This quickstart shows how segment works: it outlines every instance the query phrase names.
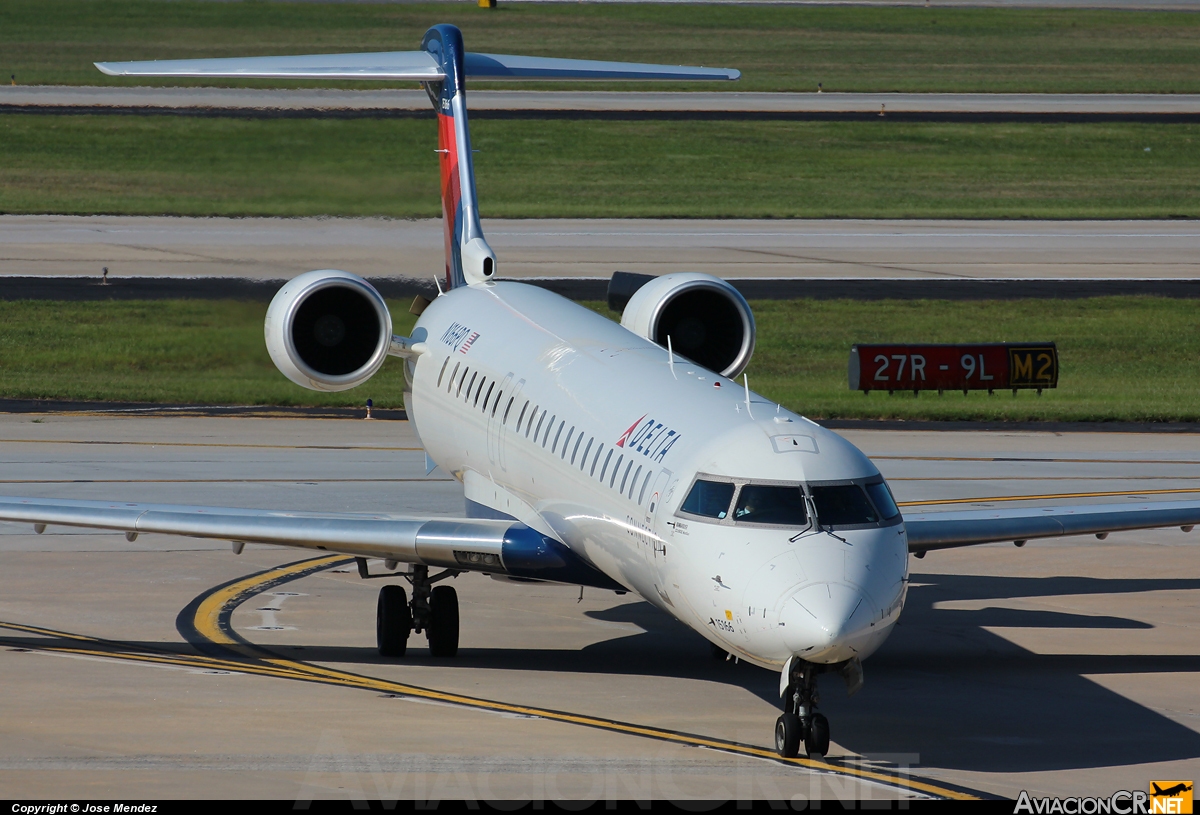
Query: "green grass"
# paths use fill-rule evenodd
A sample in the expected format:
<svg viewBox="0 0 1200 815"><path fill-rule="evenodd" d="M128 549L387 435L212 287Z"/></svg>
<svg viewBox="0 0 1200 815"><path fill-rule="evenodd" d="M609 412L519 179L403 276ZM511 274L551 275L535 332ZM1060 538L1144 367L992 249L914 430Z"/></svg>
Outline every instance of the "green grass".
<svg viewBox="0 0 1200 815"><path fill-rule="evenodd" d="M427 26L445 21L462 27L468 48L485 52L717 65L742 69L745 78L725 90L812 91L821 81L828 91L1200 92L1200 14L1184 12L973 8L912 8L605 4L504 4L495 11L478 10L473 4L212 2L143 0L6 0L0 6L0 70L24 84L147 84L143 81L103 78L90 64L97 61L325 52L416 49Z"/></svg>
<svg viewBox="0 0 1200 815"><path fill-rule="evenodd" d="M660 122L477 120L473 125L480 206L485 217L895 217L1138 218L1200 215L1200 125L1099 124L969 124L874 122ZM432 120L258 120L158 117L0 115L0 213L29 213L437 217L440 213Z"/></svg>
<svg viewBox="0 0 1200 815"><path fill-rule="evenodd" d="M901 301L757 301L753 304L759 327L758 347L748 373L753 389L811 417L969 420L1200 421L1200 332L1193 301L1152 298L1100 298L1070 301L1033 300L994 302ZM366 385L340 394L320 394L291 385L273 367L262 343L263 304L209 301L177 301L73 303L35 301L0 303L0 397L219 404L360 405L371 397L379 407L400 407L402 367L393 359ZM850 347L855 342L966 342L1055 340L1060 351L1060 387L1039 397L1030 392L986 394L981 392L890 396L849 391L845 373ZM398 333L409 332L413 320L403 303L391 303ZM603 304L590 303L597 311L615 317Z"/></svg>
<svg viewBox="0 0 1200 815"><path fill-rule="evenodd" d="M986 302L908 301L760 301L753 304L761 333L749 374L751 387L791 408L814 417L971 420L1156 421L1200 421L1200 332L1194 301L1144 297ZM854 342L1057 342L1060 358L1059 386L1038 396L1031 391L995 393L898 394L849 392L847 378L848 351Z"/></svg>
<svg viewBox="0 0 1200 815"><path fill-rule="evenodd" d="M271 362L262 338L266 303L229 301L179 300L171 301L115 301L88 303L45 301L0 301L0 398L207 404L327 405L361 405L370 397L382 409L402 406L403 374L397 361L388 362L366 385L348 392L328 394L303 389L284 379ZM396 333L408 333L416 319L407 312L408 303L390 302Z"/></svg>

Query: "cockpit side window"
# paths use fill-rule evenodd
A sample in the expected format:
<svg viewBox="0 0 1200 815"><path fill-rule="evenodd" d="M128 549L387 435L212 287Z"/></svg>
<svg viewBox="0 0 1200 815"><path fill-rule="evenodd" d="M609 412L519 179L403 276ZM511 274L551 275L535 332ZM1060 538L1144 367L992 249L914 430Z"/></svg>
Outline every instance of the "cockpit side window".
<svg viewBox="0 0 1200 815"><path fill-rule="evenodd" d="M856 484L809 486L818 522L825 527L852 526L878 523L879 518L862 488Z"/></svg>
<svg viewBox="0 0 1200 815"><path fill-rule="evenodd" d="M731 483L697 480L689 493L680 507L681 511L700 516L718 519L726 518L734 492L735 485Z"/></svg>
<svg viewBox="0 0 1200 815"><path fill-rule="evenodd" d="M807 511L803 493L799 486L788 486L753 484L747 484L741 487L733 519L739 523L755 523L803 527L807 523Z"/></svg>
<svg viewBox="0 0 1200 815"><path fill-rule="evenodd" d="M885 520L891 520L899 515L900 511L896 504L888 486L883 482L864 485L881 517Z"/></svg>

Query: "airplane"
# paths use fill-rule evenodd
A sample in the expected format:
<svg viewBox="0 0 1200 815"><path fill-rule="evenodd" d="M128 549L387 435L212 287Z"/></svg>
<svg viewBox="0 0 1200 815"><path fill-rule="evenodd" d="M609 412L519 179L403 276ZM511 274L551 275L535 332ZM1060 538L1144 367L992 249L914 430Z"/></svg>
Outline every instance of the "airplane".
<svg viewBox="0 0 1200 815"><path fill-rule="evenodd" d="M1173 797L1183 792L1189 791L1193 789L1193 785L1181 782L1165 789L1160 788L1157 783L1151 782L1153 788L1152 797Z"/></svg>
<svg viewBox="0 0 1200 815"><path fill-rule="evenodd" d="M340 270L302 273L278 290L265 317L265 338L273 362L291 382L318 391L341 391L365 383L391 355L403 360L405 408L429 460L462 483L466 506L461 518L412 518L387 513L346 514L13 497L0 498L0 520L102 529L230 540L236 553L249 541L353 555L365 577L372 558L399 581L379 591L376 618L377 649L383 657L404 657L411 634L425 633L432 656L453 657L459 648L457 592L440 581L467 571L515 581L539 580L634 593L707 639L716 651L781 673L774 746L783 757L824 757L830 748L830 723L818 710L818 675L839 674L852 694L863 685L862 662L884 643L902 613L909 581L909 557L948 547L1171 526L1188 531L1200 521L1200 501L968 510L903 516L877 466L845 438L751 391L743 373L755 349L755 320L746 299L727 281L700 272L657 276L632 294L619 324L540 287L498 279L497 258L483 235L476 196L465 86L467 79L732 81L736 70L467 53L458 28L439 24L426 31L420 51L96 64L112 76L303 78L417 80L437 111L446 266L437 297L423 306L410 337L394 336L386 302L365 279Z"/></svg>

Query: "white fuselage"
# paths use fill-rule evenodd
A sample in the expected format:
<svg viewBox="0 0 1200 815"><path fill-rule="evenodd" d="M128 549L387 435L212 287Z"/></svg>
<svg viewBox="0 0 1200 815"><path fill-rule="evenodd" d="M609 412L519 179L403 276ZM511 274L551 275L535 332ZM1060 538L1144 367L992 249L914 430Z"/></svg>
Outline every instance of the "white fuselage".
<svg viewBox="0 0 1200 815"><path fill-rule="evenodd" d="M420 317L412 339L428 349L406 365L409 414L431 459L463 482L469 509L507 515L563 542L592 566L736 655L764 666L779 666L792 655L825 664L868 655L883 642L900 613L907 585L907 542L901 521L833 530L757 525L686 513L679 509L697 474L734 482L805 484L880 478L872 462L845 439L685 359L669 360L668 351L589 310L533 285L502 282L458 288L436 299Z"/></svg>

